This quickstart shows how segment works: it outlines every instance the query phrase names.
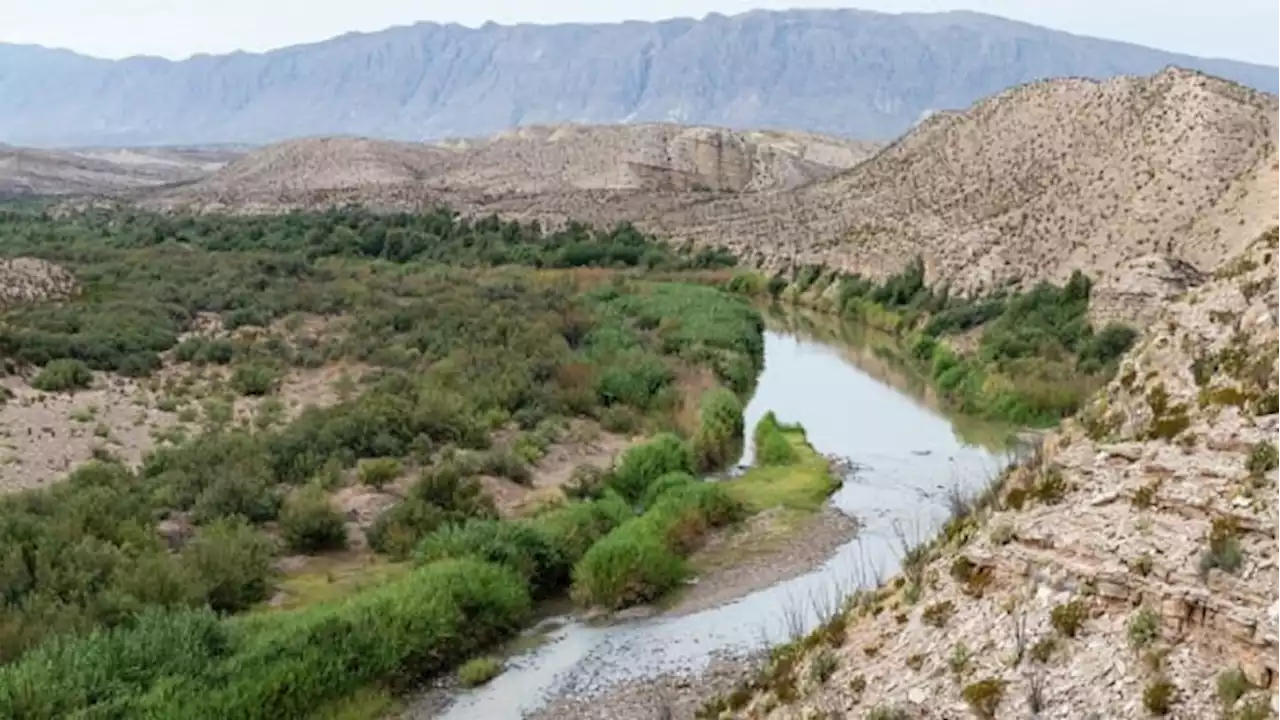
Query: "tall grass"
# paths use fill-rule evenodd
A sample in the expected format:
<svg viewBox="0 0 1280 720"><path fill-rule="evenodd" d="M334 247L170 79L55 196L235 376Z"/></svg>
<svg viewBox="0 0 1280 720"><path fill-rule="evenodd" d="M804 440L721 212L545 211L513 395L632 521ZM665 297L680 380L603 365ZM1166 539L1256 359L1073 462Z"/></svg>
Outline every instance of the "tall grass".
<svg viewBox="0 0 1280 720"><path fill-rule="evenodd" d="M45 643L16 663L0 668L0 715L28 720L76 717L111 718L180 718L198 720L306 718L327 701L345 696L375 681L410 682L445 670L516 630L529 614L532 602L523 582L511 569L472 560L448 560L427 566L389 584L338 603L282 613L220 620L206 611L155 611L141 616L132 625Z"/></svg>
<svg viewBox="0 0 1280 720"><path fill-rule="evenodd" d="M573 598L582 605L599 605L615 609L654 600L683 582L689 572L684 557L697 548L710 529L731 523L742 516L743 508L715 483L682 482L673 485L654 502L645 513L624 523L593 546L573 569Z"/></svg>

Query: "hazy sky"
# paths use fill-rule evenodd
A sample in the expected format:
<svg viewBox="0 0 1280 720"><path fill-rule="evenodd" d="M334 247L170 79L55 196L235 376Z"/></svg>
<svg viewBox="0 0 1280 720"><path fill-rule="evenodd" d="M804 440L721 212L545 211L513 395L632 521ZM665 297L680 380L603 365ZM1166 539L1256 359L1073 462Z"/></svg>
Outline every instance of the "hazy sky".
<svg viewBox="0 0 1280 720"><path fill-rule="evenodd" d="M349 31L371 31L421 21L455 22L474 27L489 20L505 24L524 22L589 22L704 16L707 12L736 13L755 8L785 9L797 3L772 0L450 0L121 0L1 0L0 40L67 48L95 56L116 58L143 53L179 59L200 52L258 51L331 37ZM1275 65L1280 44L1280 4L1275 0L865 0L824 4L892 12L967 9L999 15L1076 33L1117 39L1190 54L1237 59Z"/></svg>

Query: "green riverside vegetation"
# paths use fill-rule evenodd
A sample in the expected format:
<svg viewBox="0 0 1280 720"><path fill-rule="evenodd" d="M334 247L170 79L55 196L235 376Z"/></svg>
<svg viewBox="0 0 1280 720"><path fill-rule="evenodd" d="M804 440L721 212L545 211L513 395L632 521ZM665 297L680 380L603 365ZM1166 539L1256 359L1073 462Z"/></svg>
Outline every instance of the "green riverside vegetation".
<svg viewBox="0 0 1280 720"><path fill-rule="evenodd" d="M80 288L70 299L8 309L0 326L0 354L46 392L70 392L102 382L94 372L142 378L166 392L162 404L204 419L198 433L167 436L132 469L105 450L49 487L0 497L0 715L7 717L305 718L389 706L385 697L483 654L522 626L539 599L569 593L582 603L616 608L658 598L687 579L687 558L711 531L773 504L815 508L835 486L800 429L769 422L793 453L738 480L705 484L694 477L736 461L742 445L742 409L762 366L763 323L747 301L703 284L679 282L681 272L727 266L733 259L722 252L671 250L624 225L604 233L574 225L550 234L533 225L461 218L446 210L420 215L380 215L356 209L268 217L174 216L119 210L57 216L27 209L0 213L0 254L41 256L74 272ZM480 484L482 474L527 483L541 449L558 440L570 419L649 437L569 495L525 517L502 517ZM263 608L283 580L275 569L281 553L324 554L347 547L350 528L330 498L344 484L381 488L395 483L400 500L364 532L379 561L367 567L375 582ZM278 395L290 374L337 364L362 368L330 404L284 415ZM230 410L237 397L277 404L274 418L244 420ZM206 388L171 376L179 369L225 379ZM189 538L160 536L158 523L189 522ZM472 670L476 681L494 667L480 659Z"/></svg>
<svg viewBox="0 0 1280 720"><path fill-rule="evenodd" d="M803 266L789 276L762 277L751 273L737 275L725 286L732 291L800 302L817 301L842 316L855 319L896 335L903 349L901 358L931 380L940 393L959 411L973 416L1019 424L1050 425L1074 413L1088 396L1114 374L1119 359L1137 337L1135 329L1114 323L1095 330L1088 319L1091 282L1077 271L1062 287L1043 282L1026 291L1001 289L979 297L953 296L945 286L932 288L925 284L923 262L917 258L901 271L879 282L814 266ZM976 332L976 344L965 340Z"/></svg>

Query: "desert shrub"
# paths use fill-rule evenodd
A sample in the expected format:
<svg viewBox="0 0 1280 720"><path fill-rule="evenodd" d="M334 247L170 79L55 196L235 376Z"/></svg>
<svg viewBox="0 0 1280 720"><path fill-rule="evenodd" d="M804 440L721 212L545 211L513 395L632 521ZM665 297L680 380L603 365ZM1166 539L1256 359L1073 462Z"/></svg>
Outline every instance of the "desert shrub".
<svg viewBox="0 0 1280 720"><path fill-rule="evenodd" d="M903 708L892 705L877 705L870 710L866 716L866 720L910 720L911 716L910 712Z"/></svg>
<svg viewBox="0 0 1280 720"><path fill-rule="evenodd" d="M1156 641L1160 634L1160 617L1157 612L1147 607L1142 607L1132 615L1126 625L1126 631L1130 644L1135 648L1143 648Z"/></svg>
<svg viewBox="0 0 1280 720"><path fill-rule="evenodd" d="M448 461L423 471L410 489L405 500L380 515L365 533L372 549L396 559L403 559L409 555L423 537L446 524L463 522L470 518L493 518L497 515L492 501L476 478L464 477L456 464Z"/></svg>
<svg viewBox="0 0 1280 720"><path fill-rule="evenodd" d="M273 570L275 551L274 543L266 536L255 530L241 519L234 518L217 521L199 530L192 541L182 552L182 562L195 581L205 602L217 612L235 612L246 609L253 604L266 599Z"/></svg>
<svg viewBox="0 0 1280 720"><path fill-rule="evenodd" d="M839 665L839 659L836 654L827 648L823 648L816 653L810 663L809 672L811 680L818 685L824 684L834 673Z"/></svg>
<svg viewBox="0 0 1280 720"><path fill-rule="evenodd" d="M962 642L958 642L953 647L952 652L948 659L948 668L958 681L962 677L967 670L972 656L971 652L966 644Z"/></svg>
<svg viewBox="0 0 1280 720"><path fill-rule="evenodd" d="M73 359L56 359L51 361L32 379L31 384L36 389L48 392L60 392L85 388L89 387L93 379L92 373L88 366L82 361Z"/></svg>
<svg viewBox="0 0 1280 720"><path fill-rule="evenodd" d="M513 452L505 450L491 450L477 454L475 458L475 468L476 473L506 478L522 485L532 484L533 476L532 470L526 462Z"/></svg>
<svg viewBox="0 0 1280 720"><path fill-rule="evenodd" d="M770 411L763 416L756 426L753 436L755 453L754 458L757 465L769 466L786 465L796 462L798 457L794 447L792 446L785 433L786 428L780 423L774 413Z"/></svg>
<svg viewBox="0 0 1280 720"><path fill-rule="evenodd" d="M1030 649L1030 656L1033 661L1042 664L1048 663L1057 647L1057 642L1054 636L1050 635L1046 635L1032 645Z"/></svg>
<svg viewBox="0 0 1280 720"><path fill-rule="evenodd" d="M611 479L611 486L625 499L631 502L639 502L644 496L650 484L665 474L678 472L693 473L693 460L687 446L674 434L664 433L628 449L621 457Z"/></svg>
<svg viewBox="0 0 1280 720"><path fill-rule="evenodd" d="M485 684L501 673L503 669L503 663L498 659L491 656L482 656L467 661L458 669L458 681L464 688L473 688Z"/></svg>
<svg viewBox="0 0 1280 720"><path fill-rule="evenodd" d="M1230 711L1236 705L1237 701L1249 691L1252 686L1244 672L1237 667L1222 671L1216 678L1216 695L1224 710Z"/></svg>
<svg viewBox="0 0 1280 720"><path fill-rule="evenodd" d="M1246 469L1252 476L1262 476L1280 466L1280 454L1275 443L1270 441L1261 441L1252 447L1246 461Z"/></svg>
<svg viewBox="0 0 1280 720"><path fill-rule="evenodd" d="M1217 569L1231 573L1237 572L1242 566L1244 561L1244 553L1239 541L1240 532L1238 522L1233 517L1223 516L1213 519L1207 539L1208 546L1205 552L1201 555L1199 569L1202 578L1206 578L1210 570Z"/></svg>
<svg viewBox="0 0 1280 720"><path fill-rule="evenodd" d="M279 374L276 369L263 363L247 363L238 365L233 369L230 381L231 386L239 393L246 396L261 396L270 394L274 392L279 382Z"/></svg>
<svg viewBox="0 0 1280 720"><path fill-rule="evenodd" d="M928 605L921 613L921 620L927 625L931 627L940 628L944 627L954 613L954 604L950 601L944 601Z"/></svg>
<svg viewBox="0 0 1280 720"><path fill-rule="evenodd" d="M343 548L346 544L346 532L344 518L331 503L327 494L317 486L309 486L296 492L285 500L280 515L280 527L282 536L289 547L296 552L310 553Z"/></svg>
<svg viewBox="0 0 1280 720"><path fill-rule="evenodd" d="M1160 677L1151 681L1143 691L1142 700L1144 708L1153 716L1165 716L1169 714L1178 700L1178 690L1167 678Z"/></svg>
<svg viewBox="0 0 1280 720"><path fill-rule="evenodd" d="M1055 630L1065 637L1070 638L1076 637L1088 616L1088 607L1083 600L1076 599L1056 606L1051 611L1050 618L1051 624Z"/></svg>
<svg viewBox="0 0 1280 720"><path fill-rule="evenodd" d="M1003 699L1006 683L1002 680L995 678L989 678L966 686L962 689L962 696L968 706L975 716L984 720L993 720Z"/></svg>
<svg viewBox="0 0 1280 720"><path fill-rule="evenodd" d="M1139 509L1147 509L1153 505L1158 494L1161 484L1161 480L1157 478L1145 483L1135 491L1132 500L1132 504Z"/></svg>
<svg viewBox="0 0 1280 720"><path fill-rule="evenodd" d="M563 491L568 498L576 500L586 500L599 498L609 485L610 474L608 470L589 464L583 464L575 467L568 482L562 487Z"/></svg>
<svg viewBox="0 0 1280 720"><path fill-rule="evenodd" d="M1039 501L1046 504L1057 504L1061 502L1069 488L1061 469L1056 467L1049 467L1043 472L1033 488L1033 496Z"/></svg>
<svg viewBox="0 0 1280 720"><path fill-rule="evenodd" d="M269 479L260 475L246 474L227 474L218 478L200 492L191 508L193 517L197 522L206 523L217 519L239 516L256 523L266 522L277 518L281 503L280 496L275 486L271 485Z"/></svg>
<svg viewBox="0 0 1280 720"><path fill-rule="evenodd" d="M380 489L397 478L403 469L399 460L395 458L373 458L360 461L357 472L359 480L362 484L378 489Z"/></svg>
<svg viewBox="0 0 1280 720"><path fill-rule="evenodd" d="M726 466L737 459L742 450L744 423L742 402L735 394L725 388L716 388L705 393L701 400L699 426L692 440L692 451L696 468L700 471L705 472Z"/></svg>

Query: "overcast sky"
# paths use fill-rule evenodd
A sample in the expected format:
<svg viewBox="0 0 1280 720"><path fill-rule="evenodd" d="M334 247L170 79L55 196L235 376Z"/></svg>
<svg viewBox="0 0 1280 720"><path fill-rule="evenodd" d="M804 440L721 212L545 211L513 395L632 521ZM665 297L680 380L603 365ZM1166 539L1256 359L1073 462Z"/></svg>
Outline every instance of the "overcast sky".
<svg viewBox="0 0 1280 720"><path fill-rule="evenodd" d="M709 12L736 13L755 8L785 9L797 3L771 0L449 0L79 0L1 0L0 41L41 44L112 59L141 53L178 59L202 52L257 51L323 39L349 31L372 31L419 21L454 22L475 26L491 20L500 23L592 22L702 16ZM1280 44L1280 4L1275 0L865 0L816 4L893 12L968 9L999 15L1071 32L1123 40L1195 55L1230 58L1275 65Z"/></svg>

